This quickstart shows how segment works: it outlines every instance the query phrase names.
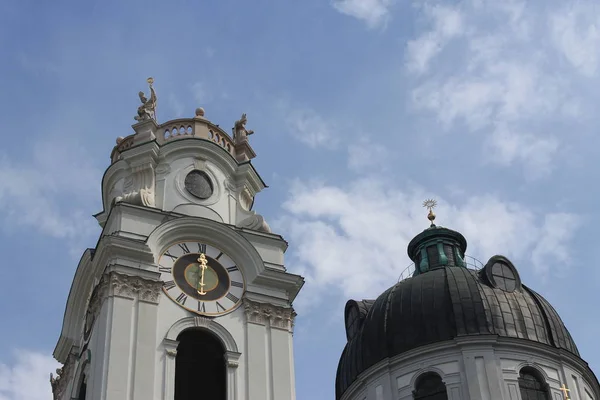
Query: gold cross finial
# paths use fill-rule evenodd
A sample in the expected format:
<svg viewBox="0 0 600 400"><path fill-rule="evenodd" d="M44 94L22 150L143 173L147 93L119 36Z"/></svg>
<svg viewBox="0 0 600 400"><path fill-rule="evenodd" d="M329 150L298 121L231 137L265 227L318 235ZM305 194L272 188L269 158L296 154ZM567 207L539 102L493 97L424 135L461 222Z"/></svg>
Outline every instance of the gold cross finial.
<svg viewBox="0 0 600 400"><path fill-rule="evenodd" d="M427 217L431 223L431 226L435 226L434 223L436 216L433 212L433 210L437 205L437 201L433 199L428 199L423 202L423 207L428 208L429 212Z"/></svg>
<svg viewBox="0 0 600 400"><path fill-rule="evenodd" d="M558 389L562 391L564 395L566 400L570 400L570 398L568 392L570 392L570 390L566 387L567 386L563 383L562 387Z"/></svg>

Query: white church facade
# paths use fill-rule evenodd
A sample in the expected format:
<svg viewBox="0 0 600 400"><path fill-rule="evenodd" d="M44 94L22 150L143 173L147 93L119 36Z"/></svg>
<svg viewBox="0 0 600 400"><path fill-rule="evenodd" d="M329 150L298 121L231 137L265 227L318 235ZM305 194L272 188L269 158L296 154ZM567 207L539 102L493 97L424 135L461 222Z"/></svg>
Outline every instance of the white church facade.
<svg viewBox="0 0 600 400"><path fill-rule="evenodd" d="M115 399L270 399L293 400L295 396L292 332L295 313L291 305L303 284L303 278L285 271L284 256L287 244L282 237L272 232L262 216L251 210L255 195L266 186L250 162L255 155L248 142L245 115L235 124L233 137L205 118L203 109L197 109L195 118L174 120L158 126L153 114L156 99L153 87L150 101L143 98L132 136L118 139L102 181L103 211L95 216L103 229L96 247L85 251L77 268L67 303L62 331L53 356L64 365L58 377L51 377L54 399Z"/></svg>
<svg viewBox="0 0 600 400"><path fill-rule="evenodd" d="M103 210L95 216L103 230L96 246L83 252L73 280L54 357L64 365L51 380L54 400L295 400L293 342L294 312L292 304L304 284L303 278L286 270L284 256L288 242L273 232L262 216L252 210L255 196L266 186L250 161L256 156L247 138L254 133L246 128L245 113L234 125L231 135L205 117L204 109L197 109L194 118L173 120L159 124L155 117L157 97L150 77L150 99L141 92L133 135L118 138L102 181ZM474 266L465 260L466 240L460 233L434 225L431 211L431 227L415 237L407 249L416 266L410 275L373 300L348 301L345 311L347 342L339 364L335 385L337 400L560 400L600 400L600 386L553 307L542 297L521 283L516 267L503 256L493 256L486 265Z"/></svg>

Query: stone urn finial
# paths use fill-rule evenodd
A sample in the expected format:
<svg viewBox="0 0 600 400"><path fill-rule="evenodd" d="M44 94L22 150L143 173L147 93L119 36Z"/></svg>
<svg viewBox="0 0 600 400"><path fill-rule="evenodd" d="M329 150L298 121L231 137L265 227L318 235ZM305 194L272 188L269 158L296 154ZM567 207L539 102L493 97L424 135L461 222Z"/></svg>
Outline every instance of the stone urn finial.
<svg viewBox="0 0 600 400"><path fill-rule="evenodd" d="M195 114L196 118L203 118L205 114L205 110L201 107L200 107L195 110Z"/></svg>

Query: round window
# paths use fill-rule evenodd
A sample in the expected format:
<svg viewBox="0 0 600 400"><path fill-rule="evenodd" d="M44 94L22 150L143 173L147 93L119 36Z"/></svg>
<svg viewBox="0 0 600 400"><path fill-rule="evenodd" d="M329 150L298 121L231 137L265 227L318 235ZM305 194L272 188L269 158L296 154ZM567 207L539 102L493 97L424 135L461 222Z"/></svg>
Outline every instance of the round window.
<svg viewBox="0 0 600 400"><path fill-rule="evenodd" d="M186 177L184 183L186 190L194 196L200 199L208 199L213 193L213 185L207 174L203 171L197 170L192 170Z"/></svg>

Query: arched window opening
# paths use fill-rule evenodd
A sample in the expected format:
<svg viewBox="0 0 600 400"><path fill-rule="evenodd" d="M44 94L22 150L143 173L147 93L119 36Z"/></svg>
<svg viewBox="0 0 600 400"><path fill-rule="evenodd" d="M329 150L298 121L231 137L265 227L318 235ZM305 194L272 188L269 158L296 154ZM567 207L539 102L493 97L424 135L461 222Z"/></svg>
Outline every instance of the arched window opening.
<svg viewBox="0 0 600 400"><path fill-rule="evenodd" d="M417 379L413 393L415 400L448 400L446 387L440 376L437 373L429 372L422 375Z"/></svg>
<svg viewBox="0 0 600 400"><path fill-rule="evenodd" d="M214 335L202 330L186 330L179 335L175 368L175 400L195 400L201 398L216 400L226 400L226 375L225 350L221 342Z"/></svg>
<svg viewBox="0 0 600 400"><path fill-rule="evenodd" d="M541 374L535 368L529 367L523 367L520 372L518 381L522 400L548 400L548 385Z"/></svg>

